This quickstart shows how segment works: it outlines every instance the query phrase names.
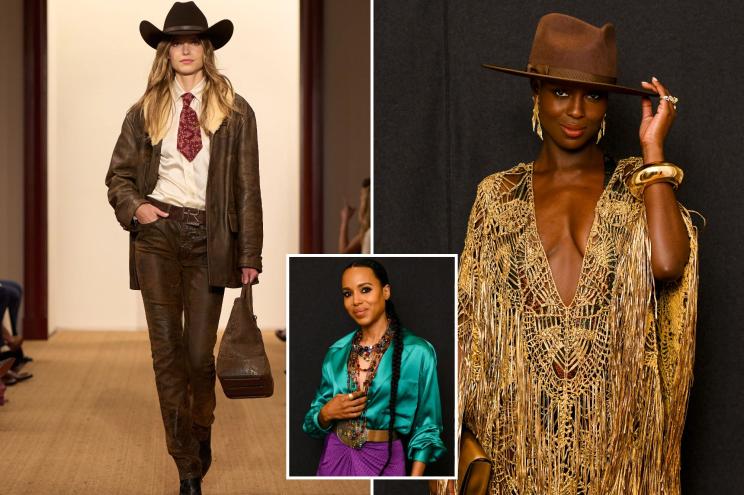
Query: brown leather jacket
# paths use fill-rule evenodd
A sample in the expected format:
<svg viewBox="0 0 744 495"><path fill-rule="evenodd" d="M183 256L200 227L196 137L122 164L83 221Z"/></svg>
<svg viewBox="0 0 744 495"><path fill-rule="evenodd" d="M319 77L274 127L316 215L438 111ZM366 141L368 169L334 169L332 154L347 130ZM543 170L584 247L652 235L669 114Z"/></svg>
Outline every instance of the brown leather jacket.
<svg viewBox="0 0 744 495"><path fill-rule="evenodd" d="M236 94L234 104L236 109L221 125L210 139L210 156L206 197L206 217L209 284L214 286L241 287L241 267L250 267L262 271L261 254L263 237L256 123L253 110L243 98ZM134 244L137 234L137 225L133 220L135 211L153 190L158 179L161 143L153 147L144 127L144 119L141 111L131 109L127 114L114 150L105 182L108 189L108 198L122 227L130 233L130 288L139 290L134 257Z"/></svg>

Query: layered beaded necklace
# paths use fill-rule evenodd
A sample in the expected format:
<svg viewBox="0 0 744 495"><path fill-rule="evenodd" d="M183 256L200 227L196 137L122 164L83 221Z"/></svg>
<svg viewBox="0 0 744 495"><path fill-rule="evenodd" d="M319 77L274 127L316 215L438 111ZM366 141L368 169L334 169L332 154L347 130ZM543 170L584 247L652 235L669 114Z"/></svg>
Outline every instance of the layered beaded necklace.
<svg viewBox="0 0 744 495"><path fill-rule="evenodd" d="M380 360L392 341L393 334L388 324L386 331L377 343L371 346L361 346L362 330L358 330L352 339L352 345L347 364L348 373L347 380L348 389L352 392L358 390L368 392L370 385L376 374ZM357 449L361 448L367 440L367 431L366 407L359 417L344 421L338 425L337 432L340 439L346 444ZM360 388L359 379L361 372L367 372ZM368 364L365 369L360 366L360 360Z"/></svg>
<svg viewBox="0 0 744 495"><path fill-rule="evenodd" d="M354 336L347 366L348 370L348 385L350 390L360 390L367 392L372 381L376 373L379 362L384 353L390 345L392 338L392 334L389 325L385 332L378 342L371 346L361 346L362 330L358 330ZM359 377L362 372L366 372L366 377L359 388ZM366 368L362 368L359 363L360 359L368 364Z"/></svg>

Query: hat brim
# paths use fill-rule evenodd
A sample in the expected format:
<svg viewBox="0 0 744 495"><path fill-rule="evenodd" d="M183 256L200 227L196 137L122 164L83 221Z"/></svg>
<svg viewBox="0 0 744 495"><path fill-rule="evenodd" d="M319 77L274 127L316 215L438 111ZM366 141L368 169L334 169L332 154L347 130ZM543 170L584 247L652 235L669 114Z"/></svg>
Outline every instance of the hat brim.
<svg viewBox="0 0 744 495"><path fill-rule="evenodd" d="M514 69L487 64L482 64L483 67L513 75L540 80L545 80L562 82L574 84L579 84L603 91L649 97L652 96L659 96L658 94L651 91L639 88L632 88L620 85L565 78L541 74L540 73Z"/></svg>
<svg viewBox="0 0 744 495"><path fill-rule="evenodd" d="M154 25L148 21L144 20L140 23L139 30L144 41L153 48L157 49L158 44L162 41L178 35L198 34L199 36L209 39L214 49L216 50L222 47L231 39L234 29L233 23L229 19L224 19L205 30L187 30L165 33Z"/></svg>

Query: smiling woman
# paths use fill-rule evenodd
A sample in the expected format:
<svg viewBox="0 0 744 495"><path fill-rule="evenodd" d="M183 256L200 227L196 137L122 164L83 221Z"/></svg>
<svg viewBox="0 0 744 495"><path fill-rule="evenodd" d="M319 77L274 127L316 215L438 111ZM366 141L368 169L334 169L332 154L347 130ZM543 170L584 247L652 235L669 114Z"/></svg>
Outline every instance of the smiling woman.
<svg viewBox="0 0 744 495"><path fill-rule="evenodd" d="M597 135L597 144L604 133L604 120L608 104L607 93L594 90L571 84L559 84L548 82L534 82L533 86L536 105L539 109L536 124L538 118L542 128L552 137L560 137L559 129L563 134L564 139L563 147L567 149L579 149L584 146L589 138Z"/></svg>
<svg viewBox="0 0 744 495"><path fill-rule="evenodd" d="M408 456L413 462L411 476L423 476L426 465L438 459L446 451L440 436L442 430L441 409L436 369L436 354L431 344L403 328L391 299L391 288L385 268L376 260L360 259L352 262L344 269L341 282L345 309L359 328L331 345L324 361L321 384L305 418L303 430L312 436L326 437L317 476L405 476L405 458L399 434L409 435ZM402 390L401 382L413 385Z"/></svg>
<svg viewBox="0 0 744 495"><path fill-rule="evenodd" d="M612 23L597 27L567 15L547 14L539 21L526 71L486 65L490 69L530 78L533 91L533 128L543 143L535 160L489 176L480 183L469 221L459 278L460 397L462 428L473 433L494 465L489 494L527 493L532 494L679 493L680 442L691 378L697 287L696 233L686 209L677 203L674 191L682 180L681 169L665 161L664 143L676 114L676 100L655 77L634 89L616 84L615 32ZM598 145L604 134L609 92L641 96L640 148L643 156L614 161ZM661 96L654 112L650 96ZM455 488L441 482L441 493ZM463 478L457 490L467 489Z"/></svg>
<svg viewBox="0 0 744 495"><path fill-rule="evenodd" d="M444 429L437 364L438 358L434 345L406 328L393 302L396 286L392 284L386 269L378 259L346 259L336 286L344 311L357 327L329 346L321 365L320 384L314 380L308 382L316 391L313 397L305 393L310 406L302 412L302 429L308 436L324 440L315 476L423 476L428 466L444 457L447 449L442 437ZM429 268L439 267L438 276L420 276L416 282L398 285L398 300L409 306L413 293L410 285L415 284L418 298L424 293L439 305L436 311L430 311L429 319L439 318L444 331L434 340L442 351L442 342L452 343L452 326L447 327L447 320L454 324L454 309L450 298L445 305L438 294L452 294L454 271L452 257L427 263ZM290 368L305 367L305 359L299 364L293 356L306 334L292 322L290 332ZM410 261L406 272L416 274L426 265ZM303 302L291 297L290 312L297 314ZM425 289L432 280L437 280L442 290ZM446 390L445 400L452 410L451 390ZM451 377L452 367L443 368L448 383ZM292 401L299 396L293 384ZM291 286L301 279L292 275ZM393 267L401 273L400 266L393 263ZM450 357L444 351L444 363ZM422 325L428 319L418 318Z"/></svg>

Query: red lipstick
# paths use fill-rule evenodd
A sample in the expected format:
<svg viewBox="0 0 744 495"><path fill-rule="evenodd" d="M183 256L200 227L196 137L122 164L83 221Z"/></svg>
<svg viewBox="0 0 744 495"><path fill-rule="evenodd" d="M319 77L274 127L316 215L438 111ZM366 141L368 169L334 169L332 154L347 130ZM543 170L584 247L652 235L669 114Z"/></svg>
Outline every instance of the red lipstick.
<svg viewBox="0 0 744 495"><path fill-rule="evenodd" d="M566 136L571 139L575 139L579 138L583 135L585 131L585 127L578 127L561 124L560 125L563 131Z"/></svg>

